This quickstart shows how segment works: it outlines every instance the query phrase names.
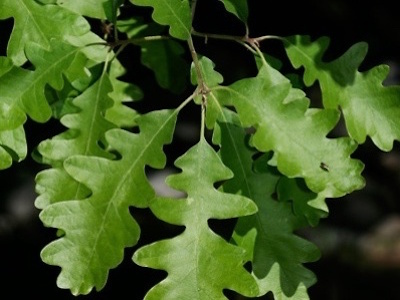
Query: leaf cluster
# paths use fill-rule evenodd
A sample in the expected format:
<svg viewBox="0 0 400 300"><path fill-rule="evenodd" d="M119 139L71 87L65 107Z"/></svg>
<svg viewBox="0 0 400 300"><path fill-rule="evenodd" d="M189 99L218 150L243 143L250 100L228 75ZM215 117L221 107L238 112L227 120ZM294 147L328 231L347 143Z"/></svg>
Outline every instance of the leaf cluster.
<svg viewBox="0 0 400 300"><path fill-rule="evenodd" d="M7 45L7 55L0 58L0 169L6 169L28 156L24 126L29 119L42 124L56 119L63 127L64 131L39 143L32 154L37 162L47 167L36 175L37 206L44 226L57 229L57 237L41 251L42 262L60 267L57 285L75 295L88 294L94 289L100 291L106 285L109 271L122 263L125 249L136 246L141 236L141 227L130 211L132 207L149 209L160 220L184 228L183 232L172 238L157 240L136 250L131 261L140 266L167 271L166 277L147 292L145 299L225 299L227 289L250 298L272 293L275 299L308 299L307 289L318 279L304 264L318 260L321 254L315 245L295 232L302 228L318 226L319 221L330 214L325 199L341 197L364 187L363 162L353 157L355 150L369 138L382 151L392 151L394 141L400 140L400 87L382 85L390 70L383 64L361 73L359 68L367 53L367 44L356 43L339 57L331 61L323 60L330 41L326 36L315 40L303 35L252 37L248 22L251 13L246 0L222 0L220 5L243 26L245 34L240 36L198 31L193 26L193 19L207 17L196 15L197 1L179 0L103 0L99 1L23 0L2 0L0 19L14 19L14 26ZM173 163L179 172L168 177L165 183L183 194L179 199L158 195L148 177L147 168L164 170L168 161L164 146L173 145L176 126L189 104L194 106L200 116L200 139ZM196 41L218 39L226 42L228 52L230 43L237 43L250 53L257 71L255 76L241 78L230 84L224 84L224 76L210 58L196 50ZM144 96L142 87L125 80L126 68L119 56L133 49L139 53L141 64L153 72L156 84L175 95L180 104L172 108L156 108L144 113L134 107ZM223 237L210 227L210 220L233 220L235 224L229 237ZM279 41L287 57L273 57L261 46L271 40ZM313 107L305 90L313 85L319 85L322 107ZM282 71L282 61L291 64L297 77ZM343 119L347 134L337 135L334 131ZM148 9L147 17L139 15L140 9Z"/></svg>

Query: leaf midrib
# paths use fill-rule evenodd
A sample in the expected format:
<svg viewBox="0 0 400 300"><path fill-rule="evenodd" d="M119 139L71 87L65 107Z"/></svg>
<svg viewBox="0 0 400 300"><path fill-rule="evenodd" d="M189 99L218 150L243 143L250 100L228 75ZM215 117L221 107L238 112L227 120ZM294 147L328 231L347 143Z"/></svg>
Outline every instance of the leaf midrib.
<svg viewBox="0 0 400 300"><path fill-rule="evenodd" d="M171 114L155 133L147 144L143 147L141 151L132 164L125 172L111 196L106 207L105 213L103 215L102 222L94 243L92 248L91 255L88 262L88 265L91 265L94 257L95 250L97 249L97 245L101 235L104 230L107 217L112 206L115 206L115 202L117 201L117 196L125 184L133 169L137 166L141 159L145 154L146 150L149 149L155 139L169 121L176 115L176 111Z"/></svg>

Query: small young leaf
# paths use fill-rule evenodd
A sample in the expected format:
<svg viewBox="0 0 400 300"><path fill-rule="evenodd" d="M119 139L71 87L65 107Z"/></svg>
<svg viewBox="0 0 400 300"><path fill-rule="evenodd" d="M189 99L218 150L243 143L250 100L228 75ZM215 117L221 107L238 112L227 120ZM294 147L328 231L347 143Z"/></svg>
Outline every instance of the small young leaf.
<svg viewBox="0 0 400 300"><path fill-rule="evenodd" d="M199 56L199 63L198 67L202 68L201 69L201 73L203 76L204 83L210 88L214 87L222 83L223 82L223 78L221 74L219 72L215 71L215 65L208 57L204 56ZM191 71L191 82L194 86L195 85L199 84L194 64L192 64Z"/></svg>
<svg viewBox="0 0 400 300"><path fill-rule="evenodd" d="M174 238L158 242L142 247L134 253L133 260L139 265L168 271L168 277L152 288L144 299L226 299L223 294L223 289L230 289L247 296L257 296L258 290L254 280L243 266L246 261L245 252L239 247L230 244L211 230L208 225L208 219L224 219L247 215L255 213L257 209L253 202L242 196L224 193L215 189L213 183L227 179L232 176L231 171L223 165L213 148L202 138L199 143L193 147L176 161L176 166L182 169L182 173L169 176L166 181L171 187L187 193L187 199L155 198L151 204L151 208L158 218L167 222L178 225L184 225L186 229L182 234Z"/></svg>
<svg viewBox="0 0 400 300"><path fill-rule="evenodd" d="M141 6L149 6L153 7L153 20L157 22L162 25L166 25L170 26L169 32L173 37L184 40L188 39L191 33L191 12L189 2L188 0L130 0L133 4Z"/></svg>
<svg viewBox="0 0 400 300"><path fill-rule="evenodd" d="M202 79L207 87L211 92L207 97L206 116L206 124L207 128L212 129L218 117L222 111L222 103L218 102L212 92L212 89L217 86L223 82L223 77L220 73L215 70L215 63L205 56L200 56L198 66L202 75ZM194 64L192 64L191 73L191 81L193 85L199 84L197 76L198 76Z"/></svg>
<svg viewBox="0 0 400 300"><path fill-rule="evenodd" d="M370 136L375 145L385 152L392 149L394 140L400 140L400 127L396 124L400 117L400 86L384 86L382 82L387 77L389 70L388 66L381 65L364 72L359 72L358 69L367 52L367 43L358 43L354 45L340 57L331 62L323 62L323 55L329 44L329 39L324 37L312 42L308 36L294 36L286 39L286 51L293 65L297 68L304 66L304 83L309 86L317 79L320 83L324 105L328 108L335 108L340 107L344 117L349 135L359 143L364 143L367 136Z"/></svg>
<svg viewBox="0 0 400 300"><path fill-rule="evenodd" d="M140 134L134 134L121 129L111 129L106 134L106 142L120 154L121 158L117 160L111 160L100 157L90 157L79 155L68 158L63 165L71 177L91 189L91 193L86 199L57 202L46 207L40 214L40 218L46 226L58 228L65 233L62 237L46 246L41 253L42 260L48 264L60 266L62 270L56 282L60 288L68 288L74 295L88 294L94 287L98 290L102 289L106 283L109 270L120 264L123 258L124 248L135 245L139 239L140 228L130 213L129 206L146 207L149 200L155 196L155 192L145 176L145 165L155 168L165 167L166 159L162 149L163 145L171 142L176 120L176 111L168 110L150 112L137 120L140 130Z"/></svg>

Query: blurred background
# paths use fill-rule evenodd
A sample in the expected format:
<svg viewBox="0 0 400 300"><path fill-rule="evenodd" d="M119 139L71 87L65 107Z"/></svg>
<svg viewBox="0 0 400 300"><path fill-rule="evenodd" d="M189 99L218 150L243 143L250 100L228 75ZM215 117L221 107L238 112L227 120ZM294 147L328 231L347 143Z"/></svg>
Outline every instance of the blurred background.
<svg viewBox="0 0 400 300"><path fill-rule="evenodd" d="M320 260L306 266L317 274L318 283L308 290L312 300L378 299L391 300L399 299L400 265L400 145L396 142L392 151L388 153L381 152L368 140L353 155L366 163L364 174L367 184L364 189L339 199L327 200L330 211L329 217L322 220L318 227L300 232L321 248L322 256ZM54 299L142 299L149 288L164 277L164 273L135 266L130 259L135 249L127 249L125 261L115 270L111 270L106 287L100 292L95 291L87 296L74 297L69 292L56 288L57 267L45 265L41 260L39 254L42 248L55 238L54 231L43 227L35 207L34 177L42 168L29 155L23 162L16 164L11 168L0 172L0 266L2 299L18 299L24 297L50 297ZM353 1L338 0L320 1L315 0L290 2L284 1L261 1L249 0L250 14L249 20L250 36L275 35L286 36L296 34L309 35L313 38L328 36L332 40L325 59L335 59L356 43L361 41L368 42L369 50L360 70L366 70L378 64L389 64L391 71L385 84L399 84L400 42L400 21L395 3L387 0L357 3ZM197 52L211 58L216 64L216 68L225 78L224 83L228 84L244 76L255 74L255 69L248 51L233 43L222 41L195 39ZM183 98L156 86L153 73L141 65L137 47L127 47L119 59L128 69L133 68L135 72L127 74L127 78L142 88L145 96L141 103L135 103L135 108L144 112L163 101L161 105L176 106ZM225 13L220 1L198 0L198 16L194 24L196 31L239 35L245 33L237 21ZM194 116L188 111L178 129L174 145L166 149L171 163L196 141L198 133L198 114L196 109ZM30 153L43 140L62 131L59 125L38 124L29 120L25 125ZM146 210L132 210L140 222L151 225L144 227L139 247L153 239L155 235L164 235L158 228L166 228ZM6 43L13 24L12 20L0 21L0 55L5 55ZM163 184L163 180L167 173L152 174L153 183L160 193L171 193ZM272 42L261 45L265 52L281 57L285 57L281 48ZM167 227L168 235L172 236L175 229ZM140 9L147 17L151 11L147 9ZM124 10L129 11L133 7L126 5ZM93 27L101 25L93 21ZM259 299L271 299L266 296Z"/></svg>

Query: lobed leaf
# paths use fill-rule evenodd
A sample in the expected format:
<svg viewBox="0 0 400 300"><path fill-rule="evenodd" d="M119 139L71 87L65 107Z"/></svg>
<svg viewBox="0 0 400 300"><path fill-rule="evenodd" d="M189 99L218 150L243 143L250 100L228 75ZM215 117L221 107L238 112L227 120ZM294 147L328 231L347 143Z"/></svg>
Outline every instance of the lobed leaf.
<svg viewBox="0 0 400 300"><path fill-rule="evenodd" d="M232 174L230 170L224 166L213 148L202 138L199 143L194 146L176 161L176 166L183 170L180 174L172 175L167 178L168 186L187 193L187 199L155 198L151 203L150 207L158 218L172 224L185 225L185 231L178 236L171 239L156 242L145 246L136 251L133 257L134 262L142 266L166 270L168 274L167 278L156 285L147 294L145 299L227 299L223 294L223 289L230 289L247 296L255 296L258 292L254 279L243 267L246 260L246 254L242 248L230 244L210 229L208 225L208 219L226 219L255 213L257 209L252 201L242 196L224 193L215 189L214 183L230 178Z"/></svg>
<svg viewBox="0 0 400 300"><path fill-rule="evenodd" d="M51 40L54 38L60 41L64 41L71 36L81 36L90 31L89 23L81 16L70 11L55 5L42 5L32 0L2 0L2 6L0 10L0 19L14 18L14 26L8 43L7 52L7 56L12 59L15 65L21 65L27 61L24 51L26 46L29 42L33 42L45 49L49 50L51 47ZM57 24L57 26L49 26L49 24Z"/></svg>
<svg viewBox="0 0 400 300"><path fill-rule="evenodd" d="M135 85L118 79L119 76L115 76L111 75L110 79L113 91L109 93L109 97L113 99L113 106L106 111L105 118L112 123L117 125L117 127L123 127L127 128L134 127L136 124L135 120L139 115L135 110L124 104L125 103L139 100L143 97L143 93L139 87Z"/></svg>
<svg viewBox="0 0 400 300"><path fill-rule="evenodd" d="M9 167L12 160L20 161L26 157L27 149L23 127L28 115L35 121L41 122L45 122L52 116L52 111L46 96L46 88L48 85L55 89L62 89L65 80L64 75L70 80L80 77L85 76L84 67L86 60L76 47L62 43L52 40L52 49L48 51L42 48L38 44L31 43L26 46L26 53L35 68L34 70L25 69L14 65L9 58L2 58L0 66L0 131L2 151L2 163L0 169Z"/></svg>
<svg viewBox="0 0 400 300"><path fill-rule="evenodd" d="M359 72L358 69L367 54L367 43L358 43L352 46L348 51L338 58L330 62L323 61L324 54L329 45L329 38L323 37L311 43L309 36L293 36L286 39L285 45L287 53L294 67L304 67L304 82L308 87L318 80L320 84L324 106L328 108L341 108L349 135L359 143L364 143L368 135L377 147L384 151L390 151L393 147L394 140L400 140L400 128L396 122L400 117L400 86L385 86L383 83L389 72L389 67L385 65L379 65L367 71Z"/></svg>
<svg viewBox="0 0 400 300"><path fill-rule="evenodd" d="M252 143L258 150L263 152L274 151L275 157L279 171L290 178L297 177L304 178L308 187L315 193L319 193L325 197L340 197L364 186L364 180L361 174L364 166L361 162L350 157L358 145L348 138L339 138L333 139L325 137L338 121L339 115L336 110L320 109L308 109L309 101L302 91L291 87L290 81L270 66L266 65L260 69L257 76L240 80L227 87L217 87L212 90L212 96L223 105L233 105L236 109L244 127L252 127L256 130L252 138Z"/></svg>
<svg viewBox="0 0 400 300"><path fill-rule="evenodd" d="M80 109L78 112L73 114L68 114L62 117L60 121L68 130L51 139L43 141L39 144L38 149L43 156L46 163L53 165L57 162L62 162L69 157L77 154L97 156L110 158L113 157L98 144L103 141L105 132L112 128L117 127L105 119L103 115L113 104L113 102L108 95L112 90L111 84L107 74L104 74L80 95L73 100L73 105Z"/></svg>
<svg viewBox="0 0 400 300"><path fill-rule="evenodd" d="M12 107L19 107L35 121L40 122L45 122L51 117L52 112L45 95L45 88L47 84L56 89L62 89L64 82L63 74L71 81L78 77L86 76L84 70L86 59L80 52L80 49L52 39L51 46L51 50L47 51L35 43L29 43L26 47L26 53L29 59L36 69L32 71L15 66L0 77L0 99ZM20 113L17 108L16 114Z"/></svg>
<svg viewBox="0 0 400 300"><path fill-rule="evenodd" d="M107 74L103 73L98 80L94 82L91 86L80 95L73 100L73 105L80 110L77 113L67 114L62 117L60 121L68 130L50 139L42 141L38 147L38 151L41 155L42 163L46 163L52 166L58 170L46 170L42 171L37 175L36 182L36 189L39 195L35 202L36 207L42 209L49 204L65 200L78 199L88 196L89 192L86 187L75 181L72 177L68 175L62 167L63 163L66 159L75 155L94 156L109 158L114 157L99 145L104 142L105 132L117 126L103 118L105 113L114 103L108 95L112 90L112 86L109 78ZM58 181L58 184L53 184Z"/></svg>
<svg viewBox="0 0 400 300"><path fill-rule="evenodd" d="M106 142L120 154L121 158L117 160L111 160L100 157L90 157L78 155L69 158L65 161L64 166L69 175L89 188L91 193L86 199L65 201L49 205L40 214L41 220L49 227L59 228L65 233L62 237L46 246L41 253L42 260L48 264L60 266L61 271L56 282L60 288L70 289L73 295L88 294L94 287L98 290L102 289L106 282L109 270L117 266L123 259L124 248L135 245L139 239L140 229L129 210L130 206L146 207L155 194L153 189L146 177L144 169L146 165L156 168L164 167L166 159L162 149L163 145L171 142L176 120L176 111L168 110L152 112L142 116L137 120L141 133L136 134L120 129L112 129L106 132Z"/></svg>
<svg viewBox="0 0 400 300"><path fill-rule="evenodd" d="M207 87L211 88L217 86L223 82L223 78L221 74L219 72L215 71L215 65L212 60L205 56L199 56L198 61L198 67L202 70L200 70L203 77L202 79L207 86ZM194 64L192 64L191 69L191 82L194 86L195 85L199 84L199 81L197 77L197 73L195 72L195 68Z"/></svg>
<svg viewBox="0 0 400 300"><path fill-rule="evenodd" d="M265 161L265 155L254 162L252 157L258 152L249 146L248 136L243 128L223 121L226 117L222 114L219 126L221 131L220 150L220 155L225 165L233 171L234 177L223 184L223 190L230 193L238 193L252 199L258 207L258 212L254 215L239 218L232 237L234 243L246 249L251 261L253 273L258 283L260 291L260 296L272 291L276 299L288 299L292 297L296 299L305 292L303 287L308 287L316 282L315 275L301 264L317 260L319 256L319 251L313 244L297 236L293 232L297 229L308 224L303 220L307 217L300 211L294 216L292 204L286 201L278 201L272 197L276 193L279 182L283 191L291 186L280 183L284 177L272 167L268 166ZM303 199L300 198L286 197L294 200L294 206ZM312 207L302 208L310 213L316 211ZM312 192L307 195L312 199Z"/></svg>
<svg viewBox="0 0 400 300"><path fill-rule="evenodd" d="M134 5L145 6L150 6L153 8L153 12L152 17L154 21L162 25L166 25L170 27L169 32L173 37L183 40L187 40L190 36L191 32L191 12L189 2L188 0L130 0Z"/></svg>

